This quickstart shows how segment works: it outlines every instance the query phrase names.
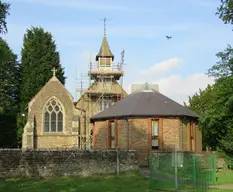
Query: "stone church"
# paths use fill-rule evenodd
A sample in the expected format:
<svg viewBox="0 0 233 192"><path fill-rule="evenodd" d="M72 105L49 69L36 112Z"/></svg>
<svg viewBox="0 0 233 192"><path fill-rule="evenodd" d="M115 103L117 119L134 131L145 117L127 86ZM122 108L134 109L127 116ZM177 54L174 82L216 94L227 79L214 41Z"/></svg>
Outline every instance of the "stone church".
<svg viewBox="0 0 233 192"><path fill-rule="evenodd" d="M28 118L24 130L22 141L22 148L25 149L32 148L36 149L43 148L67 148L74 147L82 149L88 149L92 148L92 130L93 126L90 122L90 117L110 106L127 95L125 91L122 87L121 81L124 73L123 68L123 60L117 64L114 64L114 56L110 49L107 38L106 33L104 35L101 46L94 63L90 63L88 74L90 82L89 86L86 90L82 90L82 93L78 101L73 101L73 97L56 77L55 69L53 69L53 74L51 78L31 100L28 105Z"/></svg>

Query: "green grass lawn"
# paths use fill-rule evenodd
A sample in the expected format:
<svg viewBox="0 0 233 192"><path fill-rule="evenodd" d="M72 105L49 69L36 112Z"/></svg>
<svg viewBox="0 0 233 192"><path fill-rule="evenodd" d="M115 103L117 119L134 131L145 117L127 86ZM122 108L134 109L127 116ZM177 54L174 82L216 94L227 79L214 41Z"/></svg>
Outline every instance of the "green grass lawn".
<svg viewBox="0 0 233 192"><path fill-rule="evenodd" d="M149 192L149 181L137 173L126 173L128 174L123 174L118 177L116 176L106 176L84 177L74 177L62 178L40 179L42 180L36 179L16 179L0 180L0 191L3 192L119 192L134 192L138 191L143 192Z"/></svg>
<svg viewBox="0 0 233 192"><path fill-rule="evenodd" d="M157 190L149 190L149 180L143 177L138 173L126 173L119 176L109 175L96 176L90 177L62 177L58 178L38 179L14 179L0 180L0 192L139 192L151 192ZM218 173L218 184L228 184L228 181L233 181L233 172L228 172L230 173L222 174ZM223 192L223 190L212 189L211 192Z"/></svg>
<svg viewBox="0 0 233 192"><path fill-rule="evenodd" d="M218 185L225 184L233 184L233 170L227 170L229 171L217 173L217 183Z"/></svg>

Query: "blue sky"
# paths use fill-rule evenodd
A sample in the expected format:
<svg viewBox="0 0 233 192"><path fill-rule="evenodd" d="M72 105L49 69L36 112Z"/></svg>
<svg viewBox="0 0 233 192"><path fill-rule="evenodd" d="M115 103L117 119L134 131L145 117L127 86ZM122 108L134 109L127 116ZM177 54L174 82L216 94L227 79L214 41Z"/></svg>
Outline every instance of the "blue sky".
<svg viewBox="0 0 233 192"><path fill-rule="evenodd" d="M217 7L221 2L218 0L172 0L168 1L150 0L139 1L131 0L120 0L116 1L110 0L43 0L8 0L11 4L11 14L7 19L9 31L7 35L3 35L15 53L20 56L24 32L31 26L40 26L52 33L57 45L57 49L60 53L61 62L65 69L65 75L68 77L66 81L66 87L77 100L78 94L75 93L75 88L79 88L80 84L75 79L77 74L80 80L80 73L87 73L90 56L92 54L92 62L99 50L103 36L103 24L101 20L106 16L110 21L107 22L107 36L112 51L115 56L116 62L120 61L120 52L125 48L125 61L127 64L125 67L124 88L129 92L131 83L143 83L147 81L150 83L157 83L161 92L180 103L187 100L189 95L194 94L199 88L204 89L208 83L213 83L213 79L209 78L205 75L208 69L218 61L215 55L217 52L222 51L232 42L233 38L231 26L225 25L215 14ZM166 35L172 36L172 39L166 40Z"/></svg>

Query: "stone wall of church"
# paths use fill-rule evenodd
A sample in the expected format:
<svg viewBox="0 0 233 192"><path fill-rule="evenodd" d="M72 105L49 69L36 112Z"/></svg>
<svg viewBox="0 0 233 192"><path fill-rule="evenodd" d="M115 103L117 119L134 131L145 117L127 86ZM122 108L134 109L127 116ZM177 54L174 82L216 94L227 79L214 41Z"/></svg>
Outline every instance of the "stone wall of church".
<svg viewBox="0 0 233 192"><path fill-rule="evenodd" d="M59 147L60 148L65 147L78 146L78 138L79 118L80 110L76 109L73 103L71 95L67 91L62 84L58 81L56 77L52 77L49 81L31 100L28 106L28 120L26 125L24 129L23 139L23 143L22 148L55 148ZM63 128L62 132L44 132L44 122L45 106L48 101L53 98L54 98L58 101L62 108L63 112Z"/></svg>
<svg viewBox="0 0 233 192"><path fill-rule="evenodd" d="M66 149L46 150L30 150L22 151L19 149L14 150L10 149L5 150L0 148L0 178L8 178L31 177L44 177L67 176L85 176L97 174L103 174L116 173L117 169L117 152L112 150L87 151L83 151L71 149L70 150ZM120 172L130 171L134 171L138 170L138 162L137 160L138 156L136 151L122 150L119 155L120 165Z"/></svg>
<svg viewBox="0 0 233 192"><path fill-rule="evenodd" d="M39 94L32 99L29 105L29 113L33 113L36 123L36 135L43 135L44 133L43 127L44 107L47 102L50 99L54 97L59 101L63 108L65 117L64 128L63 134L71 134L72 130L72 122L74 107L74 105L71 99L67 93L67 90L59 83L61 82L54 81L50 81L39 93Z"/></svg>

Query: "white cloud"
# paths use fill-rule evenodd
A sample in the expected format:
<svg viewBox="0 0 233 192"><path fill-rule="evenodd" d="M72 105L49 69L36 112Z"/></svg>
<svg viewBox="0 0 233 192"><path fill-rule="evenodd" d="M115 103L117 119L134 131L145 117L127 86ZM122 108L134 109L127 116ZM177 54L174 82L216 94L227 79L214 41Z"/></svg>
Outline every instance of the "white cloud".
<svg viewBox="0 0 233 192"><path fill-rule="evenodd" d="M183 105L184 100L187 104L188 100L188 97L193 95L194 94L200 90L198 89L204 89L206 88L208 84L213 84L214 82L213 78L209 78L207 75L200 73L198 74L194 74L184 77L180 75L173 75L159 79L158 80L149 82L150 83L154 84L158 84L160 92L170 98L179 103ZM133 84L137 82L131 82L130 84L126 84L124 87L129 94L131 91L131 83ZM145 82L140 82L143 83Z"/></svg>
<svg viewBox="0 0 233 192"><path fill-rule="evenodd" d="M197 74L192 74L183 78L181 75L173 75L169 77L165 78L158 79L157 81L151 83L157 83L159 86L160 92L165 95L173 99L183 105L183 101L188 102L188 96L192 96L194 94L200 90L198 89L204 89L206 88L208 84L212 84L214 83L214 79L209 77L206 75L202 73L195 73Z"/></svg>
<svg viewBox="0 0 233 192"><path fill-rule="evenodd" d="M131 84L135 84L140 83L142 84L146 82L153 84L158 84L160 92L170 98L183 105L183 101L188 102L188 97L193 95L201 89L205 89L208 84L214 84L214 79L209 77L203 73L196 73L185 76L174 74L167 76L166 77L165 73L171 70L180 65L181 59L177 58L172 58L165 61L159 63L148 68L142 74L140 68L135 71L131 72L132 75L125 80L124 88L129 94L131 91ZM156 73L161 75L160 76L156 75L151 75ZM139 74L136 77L135 74Z"/></svg>
<svg viewBox="0 0 233 192"><path fill-rule="evenodd" d="M181 59L175 57L175 58L168 59L168 60L157 63L153 65L147 69L145 70L140 71L141 75L149 76L157 74L159 74L167 72L180 65L182 61Z"/></svg>

